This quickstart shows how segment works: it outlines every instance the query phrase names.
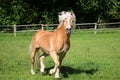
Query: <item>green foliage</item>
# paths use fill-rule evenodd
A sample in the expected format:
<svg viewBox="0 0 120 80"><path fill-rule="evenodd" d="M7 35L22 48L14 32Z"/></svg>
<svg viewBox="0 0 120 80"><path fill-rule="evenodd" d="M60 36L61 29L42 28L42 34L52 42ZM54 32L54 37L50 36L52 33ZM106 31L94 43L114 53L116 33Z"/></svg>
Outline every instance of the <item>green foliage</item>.
<svg viewBox="0 0 120 80"><path fill-rule="evenodd" d="M91 18L95 21L93 22L108 22L113 19L120 19L120 16L118 15L120 15L118 10L120 6L119 5L119 1L115 0L80 0L80 4L84 13L87 15L87 19L89 22L91 20L92 22ZM89 17L91 17L90 20L89 19Z"/></svg>
<svg viewBox="0 0 120 80"><path fill-rule="evenodd" d="M118 0L60 0L62 1L56 0L0 0L0 25L4 25L19 24L28 24L49 23L58 23L58 13L64 10L73 10L75 12L77 20L77 23L84 22L110 22L116 20L114 21L119 21L120 19L120 1Z"/></svg>
<svg viewBox="0 0 120 80"><path fill-rule="evenodd" d="M52 20L50 18L52 17L48 15L50 14L46 11L45 10L42 16L44 19L44 21L39 23L51 24L52 24Z"/></svg>

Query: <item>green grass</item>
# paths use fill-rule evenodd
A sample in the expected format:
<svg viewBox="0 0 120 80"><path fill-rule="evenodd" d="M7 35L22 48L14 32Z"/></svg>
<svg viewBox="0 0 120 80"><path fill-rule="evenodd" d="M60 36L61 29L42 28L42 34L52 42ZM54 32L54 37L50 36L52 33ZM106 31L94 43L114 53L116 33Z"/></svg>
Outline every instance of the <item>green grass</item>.
<svg viewBox="0 0 120 80"><path fill-rule="evenodd" d="M62 80L119 80L120 78L120 35L120 31L116 31L112 30L108 32L98 32L96 35L91 32L86 31L74 32L73 33L71 37L71 47L64 60L62 66L60 75L62 78ZM47 74L43 76L40 74L37 68L35 69L36 73L36 75L32 76L30 73L30 68L29 49L29 45L31 41L32 34L28 34L24 33L22 34L17 34L17 37L15 37L11 34L0 34L0 80L54 80L54 75L50 76ZM54 66L53 60L49 57L48 56L45 60L46 68L46 74L48 70L49 69Z"/></svg>

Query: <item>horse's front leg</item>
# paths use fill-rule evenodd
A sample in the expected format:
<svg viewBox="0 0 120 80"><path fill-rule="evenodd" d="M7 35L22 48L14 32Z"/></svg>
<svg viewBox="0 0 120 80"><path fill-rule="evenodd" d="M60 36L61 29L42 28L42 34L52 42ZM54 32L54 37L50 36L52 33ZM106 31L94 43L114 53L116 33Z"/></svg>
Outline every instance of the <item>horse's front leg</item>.
<svg viewBox="0 0 120 80"><path fill-rule="evenodd" d="M60 68L62 64L62 62L66 54L67 53L62 53L59 55L59 59L60 65L57 69L56 73L55 74L56 78L58 76L59 78Z"/></svg>
<svg viewBox="0 0 120 80"><path fill-rule="evenodd" d="M50 53L50 55L52 58L55 64L54 68L52 69L50 69L49 74L57 73L55 72L59 70L56 70L60 67L60 63L57 57L57 53L53 51ZM56 75L55 74L55 78L60 78L59 73Z"/></svg>

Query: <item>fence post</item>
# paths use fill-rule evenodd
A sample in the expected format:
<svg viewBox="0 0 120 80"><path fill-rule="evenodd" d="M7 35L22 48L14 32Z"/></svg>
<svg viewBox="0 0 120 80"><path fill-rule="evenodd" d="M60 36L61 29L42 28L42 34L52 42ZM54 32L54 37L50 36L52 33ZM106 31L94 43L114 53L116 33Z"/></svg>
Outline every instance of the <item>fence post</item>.
<svg viewBox="0 0 120 80"><path fill-rule="evenodd" d="M94 34L98 33L96 32L97 28L97 23L95 23L94 30Z"/></svg>
<svg viewBox="0 0 120 80"><path fill-rule="evenodd" d="M45 25L41 24L42 30L44 30L44 26Z"/></svg>
<svg viewBox="0 0 120 80"><path fill-rule="evenodd" d="M14 24L14 35L16 38L16 24Z"/></svg>

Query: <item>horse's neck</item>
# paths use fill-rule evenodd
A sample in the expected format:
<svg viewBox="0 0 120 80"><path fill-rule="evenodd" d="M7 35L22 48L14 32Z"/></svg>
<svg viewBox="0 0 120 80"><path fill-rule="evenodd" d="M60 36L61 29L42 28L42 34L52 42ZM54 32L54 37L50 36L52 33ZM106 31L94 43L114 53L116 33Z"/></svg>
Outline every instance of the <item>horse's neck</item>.
<svg viewBox="0 0 120 80"><path fill-rule="evenodd" d="M63 27L64 25L61 21L59 25L58 25L57 29Z"/></svg>
<svg viewBox="0 0 120 80"><path fill-rule="evenodd" d="M62 22L58 27L55 32L57 33L55 34L59 34L57 36L62 38L60 39L66 39L66 40L70 38L67 36L67 35L64 24Z"/></svg>
<svg viewBox="0 0 120 80"><path fill-rule="evenodd" d="M62 33L65 35L66 34L64 24L62 23L57 27L56 32L57 32L61 34Z"/></svg>

